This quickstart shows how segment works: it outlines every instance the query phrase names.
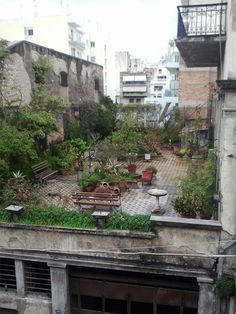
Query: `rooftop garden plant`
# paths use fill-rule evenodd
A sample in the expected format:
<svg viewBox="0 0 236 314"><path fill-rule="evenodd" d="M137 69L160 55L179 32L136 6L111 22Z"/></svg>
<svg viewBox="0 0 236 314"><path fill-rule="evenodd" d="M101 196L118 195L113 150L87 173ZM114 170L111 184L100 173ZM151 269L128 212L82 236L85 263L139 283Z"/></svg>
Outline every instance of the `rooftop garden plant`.
<svg viewBox="0 0 236 314"><path fill-rule="evenodd" d="M176 198L173 202L174 207L177 212L184 215L190 214L191 216L195 215L200 216L204 216L210 218L216 211L217 207L213 197L215 192L215 178L216 174L215 157L215 152L210 150L207 160L203 160L199 163L191 162L186 176L180 181L180 185L181 195Z"/></svg>
<svg viewBox="0 0 236 314"><path fill-rule="evenodd" d="M79 212L75 210L66 210L66 209L54 206L43 206L38 203L34 203L25 205L23 211L19 217L18 224L35 225L48 226L63 227L85 229L96 229L96 224L95 220L90 213L86 212ZM106 224L105 228L109 230L124 230L145 232L149 232L151 230L150 215L130 215L127 213L120 211L115 211L112 215L108 220ZM11 216L9 212L2 208L0 208L0 222L7 223L11 223Z"/></svg>

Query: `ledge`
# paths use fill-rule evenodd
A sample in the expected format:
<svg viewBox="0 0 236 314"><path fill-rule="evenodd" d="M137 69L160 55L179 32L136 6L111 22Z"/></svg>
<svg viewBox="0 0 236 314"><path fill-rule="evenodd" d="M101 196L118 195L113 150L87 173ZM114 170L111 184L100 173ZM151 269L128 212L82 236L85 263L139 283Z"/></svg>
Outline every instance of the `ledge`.
<svg viewBox="0 0 236 314"><path fill-rule="evenodd" d="M155 234L151 232L143 232L124 230L109 230L87 229L72 228L66 227L48 226L34 225L30 225L14 223L0 223L0 228L3 228L19 230L29 230L39 232L39 231L48 232L54 232L68 234L81 235L81 234L85 235L96 236L119 237L124 238L129 237L127 238L147 239L151 239L155 237Z"/></svg>
<svg viewBox="0 0 236 314"><path fill-rule="evenodd" d="M175 217L158 216L152 215L151 217L151 221L154 226L171 227L181 228L198 229L220 231L222 227L220 223L217 221L212 220L196 219L183 218Z"/></svg>

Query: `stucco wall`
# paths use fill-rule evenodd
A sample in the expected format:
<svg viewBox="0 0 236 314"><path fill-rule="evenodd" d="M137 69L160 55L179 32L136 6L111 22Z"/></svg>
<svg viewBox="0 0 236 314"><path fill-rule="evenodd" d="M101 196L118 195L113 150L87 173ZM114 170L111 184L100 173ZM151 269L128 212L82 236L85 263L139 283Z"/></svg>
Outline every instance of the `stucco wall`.
<svg viewBox="0 0 236 314"><path fill-rule="evenodd" d="M31 297L21 298L16 295L16 293L9 292L1 292L0 295L0 308L12 310L16 310L19 314L31 314L35 313L40 314L51 314L52 312L51 307L51 300L49 299L42 299L41 297L37 296Z"/></svg>
<svg viewBox="0 0 236 314"><path fill-rule="evenodd" d="M103 95L103 68L99 65L82 60L32 43L23 41L11 46L11 57L6 66L6 80L4 80L4 88L3 93L6 99L16 104L20 103L22 105L30 103L32 90L35 85L35 78L32 64L38 60L40 56L47 56L48 60L52 67L46 77L46 82L52 95L57 96L69 105L62 114L56 114L59 131L50 135L47 141L56 140L63 140L66 124L65 113L67 117L78 111L80 105L92 102L99 103ZM68 86L61 86L60 81L60 72L64 72L68 74ZM99 87L95 90L95 79L99 82Z"/></svg>
<svg viewBox="0 0 236 314"><path fill-rule="evenodd" d="M34 255L38 257L43 255L46 262L50 261L50 257L47 253L57 254L57 259L67 263L84 263L91 264L95 263L107 265L111 267L126 267L127 263L132 267L143 269L143 264L140 266L140 255L144 255L147 253L174 253L171 257L167 255L159 256L152 256L156 261L158 260L164 268L166 262L177 266L175 267L183 267L185 262L182 259L182 254L194 254L198 257L196 262L195 258L191 256L190 265L193 261L193 267L211 269L213 260L207 258L203 261L199 258L198 254L216 254L218 249L218 244L221 226L217 222L213 222L206 226L201 221L197 223L197 227L194 226L194 219L192 224L186 223L186 219L179 218L178 220L172 219L172 225L164 221L153 221L155 233L142 233L123 231L85 230L62 228L53 228L16 225L1 225L0 228L1 247L0 254L14 251L23 252L28 259L32 258L32 250L35 250ZM80 259L75 258L77 254L81 255ZM157 270L158 264L152 267ZM96 263L94 258L96 255ZM52 259L56 258L51 256Z"/></svg>

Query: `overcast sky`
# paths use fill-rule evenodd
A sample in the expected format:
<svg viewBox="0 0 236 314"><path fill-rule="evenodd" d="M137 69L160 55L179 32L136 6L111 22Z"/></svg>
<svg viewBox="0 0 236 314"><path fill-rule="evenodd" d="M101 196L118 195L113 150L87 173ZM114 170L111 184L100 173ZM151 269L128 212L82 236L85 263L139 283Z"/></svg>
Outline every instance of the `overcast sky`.
<svg viewBox="0 0 236 314"><path fill-rule="evenodd" d="M167 46L168 40L176 37L177 23L177 11L176 7L180 1L178 0L33 0L0 0L0 17L15 16L20 14L19 12L23 10L23 14L27 16L27 11L29 11L30 5L34 3L38 9L43 6L45 7L45 12L50 12L52 7L56 5L60 5L67 6L67 10L76 18L78 23L82 24L83 19L90 20L99 24L100 28L104 29L112 41L113 49L117 51L122 50L129 51L132 56L141 58L151 62L157 62L165 52ZM11 8L9 11L9 5Z"/></svg>

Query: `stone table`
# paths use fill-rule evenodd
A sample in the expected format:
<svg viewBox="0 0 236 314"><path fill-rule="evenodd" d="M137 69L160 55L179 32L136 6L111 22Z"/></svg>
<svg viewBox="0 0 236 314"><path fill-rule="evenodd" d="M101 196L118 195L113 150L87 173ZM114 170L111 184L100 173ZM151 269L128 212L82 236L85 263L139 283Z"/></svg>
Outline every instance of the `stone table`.
<svg viewBox="0 0 236 314"><path fill-rule="evenodd" d="M159 198L163 196L165 196L169 193L165 190L162 190L158 189L154 188L156 189L151 189L147 191L148 194L152 196L155 196L156 198L157 207L151 211L154 213L161 213L161 209L159 201Z"/></svg>

